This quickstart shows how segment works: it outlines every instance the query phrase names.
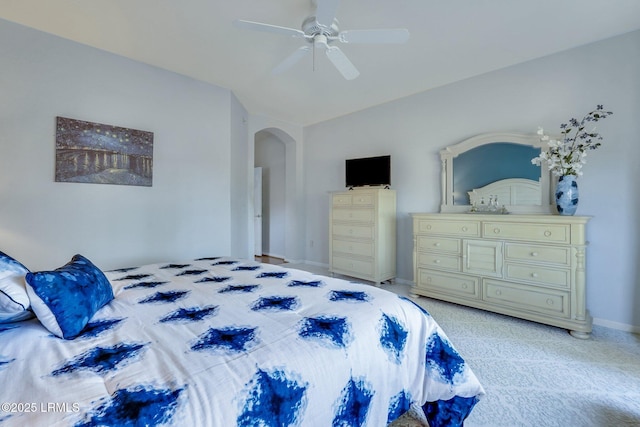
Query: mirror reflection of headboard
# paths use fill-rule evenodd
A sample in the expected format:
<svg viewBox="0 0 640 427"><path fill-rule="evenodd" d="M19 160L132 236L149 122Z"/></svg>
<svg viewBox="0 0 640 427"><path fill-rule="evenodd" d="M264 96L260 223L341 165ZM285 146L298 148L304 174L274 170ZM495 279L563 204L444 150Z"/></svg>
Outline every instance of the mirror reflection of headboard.
<svg viewBox="0 0 640 427"><path fill-rule="evenodd" d="M442 189L441 212L467 212L471 209L470 193L481 191L482 187L499 188L503 197L498 196L498 204L513 213L553 213L550 188L552 175L546 169L532 164L530 160L540 154L540 150L546 149L546 145L540 141L539 136L508 133L490 133L476 136L445 148L440 151L442 166ZM510 185L509 192L523 194L527 192L526 197L506 196L505 185ZM518 178L526 181L508 181L513 178ZM535 189L536 184L539 190Z"/></svg>

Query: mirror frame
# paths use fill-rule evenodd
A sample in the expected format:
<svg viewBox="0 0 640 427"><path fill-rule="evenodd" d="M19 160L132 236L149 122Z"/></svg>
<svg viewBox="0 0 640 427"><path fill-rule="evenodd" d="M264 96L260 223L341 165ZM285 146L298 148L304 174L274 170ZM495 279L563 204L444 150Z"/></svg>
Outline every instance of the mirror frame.
<svg viewBox="0 0 640 427"><path fill-rule="evenodd" d="M475 136L440 150L441 166L441 213L462 213L470 211L471 205L453 204L453 159L459 155L477 147L493 143L511 143L529 146L543 150L547 150L547 145L542 142L537 134L532 135L511 133L490 133ZM552 194L551 187L551 172L542 164L541 169L540 185L541 189L541 199L539 205L511 205L505 206L509 213L527 213L548 214L552 213L555 206L551 198Z"/></svg>

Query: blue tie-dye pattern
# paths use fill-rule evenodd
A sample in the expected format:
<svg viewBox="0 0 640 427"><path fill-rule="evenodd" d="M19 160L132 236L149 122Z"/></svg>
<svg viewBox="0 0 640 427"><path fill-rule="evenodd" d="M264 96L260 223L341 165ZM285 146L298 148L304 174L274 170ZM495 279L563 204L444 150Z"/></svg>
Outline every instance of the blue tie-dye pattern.
<svg viewBox="0 0 640 427"><path fill-rule="evenodd" d="M365 302L369 301L371 297L365 292L359 291L334 291L336 290L330 292L329 296L329 300L335 302L342 301Z"/></svg>
<svg viewBox="0 0 640 427"><path fill-rule="evenodd" d="M289 272L264 272L259 274L256 278L274 278L281 279L288 276Z"/></svg>
<svg viewBox="0 0 640 427"><path fill-rule="evenodd" d="M154 281L152 282L140 282L128 285L123 288L124 289L134 289L139 288L148 289L156 287L170 282L166 281Z"/></svg>
<svg viewBox="0 0 640 427"><path fill-rule="evenodd" d="M220 265L233 265L238 263L238 261L222 261L212 264L213 266Z"/></svg>
<svg viewBox="0 0 640 427"><path fill-rule="evenodd" d="M13 329L18 328L18 325L6 325L0 324L0 334L9 331Z"/></svg>
<svg viewBox="0 0 640 427"><path fill-rule="evenodd" d="M134 275L128 275L121 278L115 279L113 280L115 281L134 280L138 280L150 277L153 275L149 274L136 274Z"/></svg>
<svg viewBox="0 0 640 427"><path fill-rule="evenodd" d="M403 356L408 334L408 332L404 326L394 317L389 316L383 313L380 323L380 343L392 362L400 364Z"/></svg>
<svg viewBox="0 0 640 427"><path fill-rule="evenodd" d="M160 323L185 321L190 322L194 322L202 320L207 317L216 314L219 306L207 306L205 307L180 308L177 310L172 312L160 319Z"/></svg>
<svg viewBox="0 0 640 427"><path fill-rule="evenodd" d="M111 330L117 325L125 319L123 318L119 318L117 319L109 319L99 320L92 322L88 323L86 327L79 334L76 339L88 338L92 338L96 337L102 333L106 331Z"/></svg>
<svg viewBox="0 0 640 427"><path fill-rule="evenodd" d="M137 387L132 389L120 389L115 391L110 398L88 413L84 416L85 420L78 423L74 427L117 426L126 427L143 426L154 426L165 425L170 422L178 406L178 398L185 389L178 389L174 390Z"/></svg>
<svg viewBox="0 0 640 427"><path fill-rule="evenodd" d="M372 397L374 393L363 379L355 381L352 377L342 391L340 399L336 403L337 409L332 424L335 427L358 427L365 424Z"/></svg>
<svg viewBox="0 0 640 427"><path fill-rule="evenodd" d="M264 297L259 299L252 304L251 310L255 311L266 310L278 311L283 310L292 310L298 307L299 303L298 299L295 297L291 297L273 296L271 297Z"/></svg>
<svg viewBox="0 0 640 427"><path fill-rule="evenodd" d="M439 334L434 332L427 341L426 346L426 366L427 370L436 374L435 377L448 384L455 385L465 378L456 378L456 376L463 374L465 367L465 363L463 359L459 354L452 346L448 340L442 338Z"/></svg>
<svg viewBox="0 0 640 427"><path fill-rule="evenodd" d="M192 264L169 264L158 268L163 269L180 269L185 268L190 266Z"/></svg>
<svg viewBox="0 0 640 427"><path fill-rule="evenodd" d="M25 279L31 290L41 299L37 304L41 310L51 311L52 316L44 316L39 318L45 327L65 339L72 339L76 337L96 312L114 298L112 286L102 271L84 256L76 253L67 264L52 271L45 271L26 274Z"/></svg>
<svg viewBox="0 0 640 427"><path fill-rule="evenodd" d="M0 360L0 371L6 368L8 364L9 364L15 360L16 359L9 359L5 360Z"/></svg>
<svg viewBox="0 0 640 427"><path fill-rule="evenodd" d="M186 270L178 274L175 275L177 276L192 276L199 275L208 271L209 270L203 269L195 269L191 270Z"/></svg>
<svg viewBox="0 0 640 427"><path fill-rule="evenodd" d="M211 328L206 332L199 336L198 340L190 348L195 351L208 350L218 350L235 352L239 352L247 350L257 343L257 337L256 328L241 327L243 328L226 327L219 329Z"/></svg>
<svg viewBox="0 0 640 427"><path fill-rule="evenodd" d="M339 348L346 348L347 344L351 341L351 333L349 324L346 318L342 317L330 317L305 318L301 322L299 332L299 336L306 339L314 339L323 342L328 342Z"/></svg>
<svg viewBox="0 0 640 427"><path fill-rule="evenodd" d="M204 257L195 259L195 261L211 261L216 260L222 258L218 256L219 257Z"/></svg>
<svg viewBox="0 0 640 427"><path fill-rule="evenodd" d="M233 271L254 271L260 268L259 266L239 266L232 270Z"/></svg>
<svg viewBox="0 0 640 427"><path fill-rule="evenodd" d="M115 370L122 363L126 364L132 361L141 351L146 346L143 344L128 344L122 343L111 347L104 348L102 347L97 347L86 352L80 355L68 362L60 368L53 371L51 375L56 376L82 370L86 370L98 373L104 373Z"/></svg>
<svg viewBox="0 0 640 427"><path fill-rule="evenodd" d="M249 395L240 414L237 419L237 425L242 427L246 426L283 427L300 425L302 415L307 405L306 391L309 385L301 382L281 370L277 370L270 374L259 369L247 385Z"/></svg>
<svg viewBox="0 0 640 427"><path fill-rule="evenodd" d="M387 424L389 424L398 418L410 409L412 401L411 400L411 396L405 389L399 393L391 398L388 413Z"/></svg>
<svg viewBox="0 0 640 427"><path fill-rule="evenodd" d="M108 271L110 272L124 273L129 272L137 269L140 267L129 267L127 268L123 268L111 270Z"/></svg>
<svg viewBox="0 0 640 427"><path fill-rule="evenodd" d="M196 281L195 283L203 283L212 282L219 283L230 280L232 278L230 277L220 277L217 276L213 277L205 277L201 279Z"/></svg>
<svg viewBox="0 0 640 427"><path fill-rule="evenodd" d="M455 396L451 399L446 401L441 400L434 402L427 402L423 407L424 412L430 426L435 427L462 427L464 424L464 420L468 417L472 410L479 400L477 397L466 397Z"/></svg>
<svg viewBox="0 0 640 427"><path fill-rule="evenodd" d="M259 285L230 285L217 291L219 292L217 293L249 293L254 291L259 288Z"/></svg>
<svg viewBox="0 0 640 427"><path fill-rule="evenodd" d="M324 286L324 282L320 280L310 281L291 280L287 285L287 286L292 287L319 287Z"/></svg>
<svg viewBox="0 0 640 427"><path fill-rule="evenodd" d="M140 304L151 303L169 303L174 302L185 297L191 291L170 291L166 292L158 292L146 298L139 301Z"/></svg>
<svg viewBox="0 0 640 427"><path fill-rule="evenodd" d="M399 298L410 303L416 307L422 312L429 317L431 317L430 313L424 308L418 304L414 301L409 298L403 296L399 296Z"/></svg>

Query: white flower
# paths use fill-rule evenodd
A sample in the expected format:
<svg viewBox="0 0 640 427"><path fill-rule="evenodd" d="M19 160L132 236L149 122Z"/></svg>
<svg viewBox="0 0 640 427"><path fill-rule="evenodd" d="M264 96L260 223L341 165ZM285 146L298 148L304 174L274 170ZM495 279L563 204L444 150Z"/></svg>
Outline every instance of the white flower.
<svg viewBox="0 0 640 427"><path fill-rule="evenodd" d="M540 155L531 160L532 164L540 166L545 162L550 170L555 176L571 175L582 176L582 166L586 163L587 150L597 149L600 145L601 136L595 132L595 127L589 132L585 130L586 122L596 122L607 117L613 113L609 111L603 111L602 105L598 105L596 109L587 114L580 122L574 118L570 119L568 124L562 124L561 127L562 140L551 139L544 131L543 127L538 127L537 133L540 137L540 141L547 142L547 150L541 151Z"/></svg>

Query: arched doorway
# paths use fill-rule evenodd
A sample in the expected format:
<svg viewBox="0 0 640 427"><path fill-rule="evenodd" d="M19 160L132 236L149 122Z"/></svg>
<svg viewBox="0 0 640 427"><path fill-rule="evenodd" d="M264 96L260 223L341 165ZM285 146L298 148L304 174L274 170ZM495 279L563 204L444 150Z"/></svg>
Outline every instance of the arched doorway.
<svg viewBox="0 0 640 427"><path fill-rule="evenodd" d="M255 255L285 259L286 197L286 147L284 142L274 134L266 130L255 133L254 148L254 170L255 174L254 189L254 223Z"/></svg>
<svg viewBox="0 0 640 427"><path fill-rule="evenodd" d="M302 180L302 153L298 142L288 133L278 127L257 127L253 132L252 161L252 169L265 159L258 159L258 164L256 161L263 147L256 148L257 144L269 144L267 151L272 148L270 164L279 164L275 183L270 186L277 185L282 187L277 192L274 210L274 205L270 205L268 214L275 223L268 225L275 227L268 232L277 234L268 236L269 245L277 241L273 239L281 239L283 246L275 246L277 254L289 262L297 263L304 259L304 232L302 228L303 191ZM254 220L253 214L249 226L251 243L254 243ZM281 158L277 161L279 151ZM282 159L282 149L284 149L284 155ZM253 196L253 182L251 192ZM251 249L256 245L251 244ZM253 197L250 199L253 204ZM274 176L269 176L270 180ZM284 251L280 254L280 250Z"/></svg>

